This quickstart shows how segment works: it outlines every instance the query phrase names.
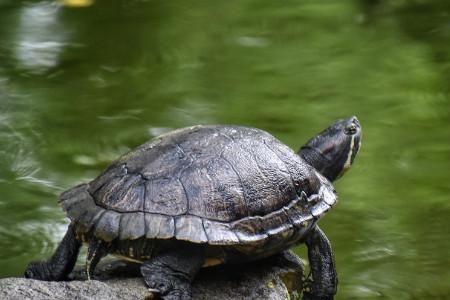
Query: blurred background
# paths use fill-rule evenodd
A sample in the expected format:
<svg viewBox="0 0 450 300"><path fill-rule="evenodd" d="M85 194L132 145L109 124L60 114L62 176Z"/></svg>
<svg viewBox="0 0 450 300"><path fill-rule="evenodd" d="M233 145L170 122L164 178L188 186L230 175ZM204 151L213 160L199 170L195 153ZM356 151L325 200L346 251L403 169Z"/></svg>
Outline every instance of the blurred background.
<svg viewBox="0 0 450 300"><path fill-rule="evenodd" d="M175 128L198 124L236 124L257 127L268 131L296 150L311 137L337 119L357 115L363 127L363 145L352 170L336 183L341 203L320 222L335 250L340 283L337 299L450 299L450 96L450 0L420 0L284 1L260 0L226 1L98 0L32 1L0 0L0 277L20 276L28 262L50 256L65 231L68 221L57 203L58 194L75 184L92 179L119 155L155 136ZM295 250L306 259L304 246Z"/></svg>

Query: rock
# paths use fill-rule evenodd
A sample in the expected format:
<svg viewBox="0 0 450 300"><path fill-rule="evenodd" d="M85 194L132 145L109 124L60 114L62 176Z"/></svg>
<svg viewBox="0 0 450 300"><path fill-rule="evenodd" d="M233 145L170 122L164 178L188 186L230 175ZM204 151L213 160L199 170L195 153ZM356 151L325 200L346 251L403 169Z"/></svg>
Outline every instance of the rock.
<svg viewBox="0 0 450 300"><path fill-rule="evenodd" d="M236 265L228 265L203 269L196 278L193 285L193 300L214 299L224 300L233 299L296 299L301 292L302 286L303 265L300 259L290 250L270 258L251 263ZM53 299L57 300L80 299L86 300L93 299L155 299L147 289L139 273L139 264L116 260L111 260L100 263L96 271L96 280L85 281L85 273L81 270L77 270L70 276L73 281L57 282L48 282L22 278L12 278L0 279L0 299L4 300L35 299L33 300Z"/></svg>

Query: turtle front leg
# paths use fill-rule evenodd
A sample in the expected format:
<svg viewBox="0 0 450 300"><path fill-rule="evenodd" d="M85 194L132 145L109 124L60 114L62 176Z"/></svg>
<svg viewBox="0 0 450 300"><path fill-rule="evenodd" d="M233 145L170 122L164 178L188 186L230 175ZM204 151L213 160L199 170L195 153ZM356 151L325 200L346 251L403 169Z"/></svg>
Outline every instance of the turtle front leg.
<svg viewBox="0 0 450 300"><path fill-rule="evenodd" d="M58 281L65 280L67 276L73 269L76 262L81 243L76 238L75 231L72 224L70 224L66 233L63 239L50 259L46 261L36 262L32 262L26 267L24 277L29 278L47 281Z"/></svg>
<svg viewBox="0 0 450 300"><path fill-rule="evenodd" d="M161 253L151 260L145 262L141 267L141 272L147 285L149 286L151 292L157 293L164 300L188 300L192 298L191 291L191 284L195 276L201 268L204 262L204 250L202 246L189 245L185 245L169 252Z"/></svg>
<svg viewBox="0 0 450 300"><path fill-rule="evenodd" d="M308 235L306 239L306 244L308 248L308 256L312 277L312 282L309 290L304 290L303 300L332 300L337 291L337 276L334 257L330 243L325 235L318 226L316 226Z"/></svg>

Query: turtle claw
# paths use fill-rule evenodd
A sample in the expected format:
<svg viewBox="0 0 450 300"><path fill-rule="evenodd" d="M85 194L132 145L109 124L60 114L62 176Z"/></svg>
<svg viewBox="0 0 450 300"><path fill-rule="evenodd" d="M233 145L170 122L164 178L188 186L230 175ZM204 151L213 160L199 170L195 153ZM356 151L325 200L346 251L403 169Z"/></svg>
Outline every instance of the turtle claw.
<svg viewBox="0 0 450 300"><path fill-rule="evenodd" d="M54 280L48 266L46 262L38 261L40 262L33 262L29 263L25 271L24 276L26 278L40 280L46 281L50 281Z"/></svg>
<svg viewBox="0 0 450 300"><path fill-rule="evenodd" d="M312 284L313 284L312 280L308 279L305 279L303 282L303 292L311 293L312 291Z"/></svg>
<svg viewBox="0 0 450 300"><path fill-rule="evenodd" d="M303 300L311 299L315 299L317 298L312 298L310 297L315 297L311 294L312 292L313 281L311 278L311 273L310 271L306 277L304 274L302 275L303 291L303 296L304 294ZM309 296L306 296L307 295Z"/></svg>

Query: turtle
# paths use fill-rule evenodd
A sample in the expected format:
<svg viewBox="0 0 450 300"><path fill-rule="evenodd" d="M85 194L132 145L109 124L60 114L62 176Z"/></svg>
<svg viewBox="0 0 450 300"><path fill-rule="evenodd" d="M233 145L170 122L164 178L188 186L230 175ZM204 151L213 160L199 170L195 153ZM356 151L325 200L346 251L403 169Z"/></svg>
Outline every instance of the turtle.
<svg viewBox="0 0 450 300"><path fill-rule="evenodd" d="M24 274L26 278L50 281L66 280L74 267L81 245L87 244L86 267L87 278L92 280L95 267L104 256L110 254L141 263L140 271L149 290L165 300L192 299L191 285L200 268L229 263L243 263L269 257L302 243L307 245L311 277L308 288L303 293L303 299L333 299L337 289L337 277L334 257L330 243L318 224L318 220L337 203L337 195L332 183L350 168L360 147L362 130L357 117L339 120L311 139L296 152L267 132L254 128L226 125L199 125L175 130L154 138L117 159L93 181L76 186L60 194L59 201L70 221L65 235L51 258L45 261L29 263Z"/></svg>

